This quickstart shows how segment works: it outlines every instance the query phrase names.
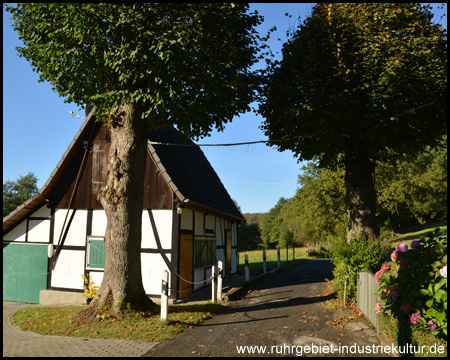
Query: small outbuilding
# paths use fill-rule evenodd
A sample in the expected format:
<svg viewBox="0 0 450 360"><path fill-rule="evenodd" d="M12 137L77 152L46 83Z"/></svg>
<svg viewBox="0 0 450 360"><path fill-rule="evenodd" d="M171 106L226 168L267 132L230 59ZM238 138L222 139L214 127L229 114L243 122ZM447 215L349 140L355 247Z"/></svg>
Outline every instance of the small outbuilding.
<svg viewBox="0 0 450 360"><path fill-rule="evenodd" d="M103 277L104 257L104 237L106 229L106 215L100 203L96 198L97 193L106 180L106 168L110 144L109 128L95 121L95 116L91 111L48 180L39 192L3 219L3 300L39 304L41 289L47 298L54 293L54 302L70 303L73 296L80 300L83 289L83 274L90 275L95 284L100 285ZM210 282L211 268L220 260L224 265L224 276L228 277L237 272L237 237L238 225L244 219L200 148L173 128L150 132L144 181L144 202L142 214L142 239L141 244L142 278L145 291L151 297L159 297L161 290L161 278L163 270L169 271L169 297L174 300L184 298Z"/></svg>

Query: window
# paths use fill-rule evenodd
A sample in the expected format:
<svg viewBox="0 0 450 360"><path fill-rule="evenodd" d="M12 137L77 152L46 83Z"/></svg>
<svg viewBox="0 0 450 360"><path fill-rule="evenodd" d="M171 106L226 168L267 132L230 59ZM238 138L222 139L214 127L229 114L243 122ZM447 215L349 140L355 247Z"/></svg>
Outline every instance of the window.
<svg viewBox="0 0 450 360"><path fill-rule="evenodd" d="M217 262L216 255L216 239L211 237L195 237L195 261L194 265L196 269L197 268L213 265Z"/></svg>
<svg viewBox="0 0 450 360"><path fill-rule="evenodd" d="M95 237L89 237L87 241L87 263L86 268L91 269L104 269L105 259L105 250L104 239L99 237L93 238Z"/></svg>

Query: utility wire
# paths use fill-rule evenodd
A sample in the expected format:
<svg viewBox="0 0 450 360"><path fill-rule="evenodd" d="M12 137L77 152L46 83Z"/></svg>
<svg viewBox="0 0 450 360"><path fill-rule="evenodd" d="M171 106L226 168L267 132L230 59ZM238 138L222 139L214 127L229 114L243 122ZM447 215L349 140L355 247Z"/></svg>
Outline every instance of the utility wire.
<svg viewBox="0 0 450 360"><path fill-rule="evenodd" d="M160 142L148 141L148 144L153 145L177 146L211 146L209 147L218 146L224 147L227 146L232 146L249 145L261 143L275 143L280 142L297 139L303 138L303 136L298 136L300 137L293 137L284 139L276 140L263 140L247 142L234 143L222 144L188 144L170 143Z"/></svg>

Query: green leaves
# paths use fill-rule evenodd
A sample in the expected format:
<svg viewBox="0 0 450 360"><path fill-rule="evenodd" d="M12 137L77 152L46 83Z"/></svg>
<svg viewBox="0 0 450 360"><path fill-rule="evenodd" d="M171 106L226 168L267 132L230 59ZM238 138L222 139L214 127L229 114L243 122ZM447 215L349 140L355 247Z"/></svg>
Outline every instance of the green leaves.
<svg viewBox="0 0 450 360"><path fill-rule="evenodd" d="M265 119L262 128L270 138L280 138L287 133L306 137L301 142L277 144L279 150L291 149L301 160L310 160L317 156L323 165L334 164L339 154L347 150L349 138L361 138L369 145L372 158L384 161L390 152L405 153L417 150L424 144L431 144L440 133L436 128L446 128L445 116L429 107L428 111L408 113L412 108L437 99L446 87L446 32L429 22L429 11L420 5L406 4L390 4L348 3L343 4L318 4L313 12L284 46L282 61L269 67L265 74L264 85L261 89L261 104L258 111Z"/></svg>
<svg viewBox="0 0 450 360"><path fill-rule="evenodd" d="M248 104L253 101L256 81L255 75L247 70L256 62L256 55L260 49L254 27L263 21L259 15L248 14L248 4L216 4L212 3L178 4L161 3L117 4L90 3L62 4L47 4L21 4L16 8L8 7L15 22L15 29L24 43L24 47L18 49L19 54L28 60L35 71L39 72L41 81L50 81L54 89L68 101L73 101L80 105L88 102L96 105L99 117L107 114L113 104L131 100L142 104L149 124L153 127L163 127L173 124L190 136L204 136L214 127L220 129L237 114L248 109Z"/></svg>
<svg viewBox="0 0 450 360"><path fill-rule="evenodd" d="M447 278L442 276L440 270L446 265L447 251L447 243L446 238L440 236L440 228L427 234L427 238L421 240L418 246L402 254L398 265L391 266L391 272L382 276L383 281L377 294L381 299L380 303L382 308L391 312L394 316L399 317L413 313L421 315L420 322L417 326L429 331L433 335L442 338L446 337L447 318L446 314L447 306ZM389 294L396 287L399 295L394 301L389 301ZM409 303L413 307L405 312L404 303ZM412 266L417 263L420 266Z"/></svg>
<svg viewBox="0 0 450 360"><path fill-rule="evenodd" d="M18 206L22 204L31 197L38 192L37 182L38 180L35 174L30 171L27 175L23 176L19 176L19 178L13 181L6 180L3 184L3 217L7 216L11 211L15 210Z"/></svg>

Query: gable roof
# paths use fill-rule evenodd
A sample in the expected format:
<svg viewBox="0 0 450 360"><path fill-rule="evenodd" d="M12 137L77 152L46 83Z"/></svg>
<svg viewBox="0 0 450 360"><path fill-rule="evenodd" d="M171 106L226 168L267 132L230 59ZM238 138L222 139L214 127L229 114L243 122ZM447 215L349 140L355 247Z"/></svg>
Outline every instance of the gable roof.
<svg viewBox="0 0 450 360"><path fill-rule="evenodd" d="M149 139L148 150L168 185L179 200L193 206L220 213L239 220L244 219L238 210L209 162L199 147L174 129L167 129L149 132ZM69 167L70 163L89 135L94 126L100 126L95 121L95 116L90 112L54 170L45 184L36 194L3 218L3 234L7 233L14 226L45 204L52 191ZM189 145L185 146L152 145L152 142L159 142Z"/></svg>
<svg viewBox="0 0 450 360"><path fill-rule="evenodd" d="M149 149L153 158L165 179L180 201L185 202L189 205L199 206L206 209L210 209L242 220L244 219L226 190L218 176L210 164L200 147L174 129L166 129L149 132Z"/></svg>

